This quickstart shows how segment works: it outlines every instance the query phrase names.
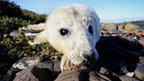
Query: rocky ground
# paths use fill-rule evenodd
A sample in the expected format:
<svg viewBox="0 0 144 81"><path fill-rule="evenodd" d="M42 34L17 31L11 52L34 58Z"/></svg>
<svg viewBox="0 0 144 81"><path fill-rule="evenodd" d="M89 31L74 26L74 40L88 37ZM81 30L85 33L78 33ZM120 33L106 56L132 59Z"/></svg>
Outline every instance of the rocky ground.
<svg viewBox="0 0 144 81"><path fill-rule="evenodd" d="M4 76L3 81L144 81L144 31L142 30L128 31L121 31L115 30L117 31L102 31L102 34L101 39L97 44L96 48L97 48L99 54L99 58L97 62L95 62L89 66L90 68L89 70L81 71L83 70L73 71L67 71L61 72L59 67L60 61L57 57L58 56L51 56L51 60L46 61L42 61L41 58L37 57L31 57L22 59L15 63L12 67L7 73L8 74Z"/></svg>
<svg viewBox="0 0 144 81"><path fill-rule="evenodd" d="M60 59L61 55L57 56L60 54L54 51L53 50L49 51L40 52L39 48L41 47L39 45L38 48L35 48L39 50L41 56L24 57L24 58L19 60L15 63L16 60L9 62L9 59L11 59L8 55L4 55L1 51L0 58L0 64L1 62L0 71L0 81L144 81L144 30L142 29L136 28L130 24L126 24L125 27L127 29L120 29L120 26L115 25L111 24L102 25L107 29L102 29L101 34L101 39L97 44L96 48L98 51L99 55L99 59L95 62L90 65L89 66L89 70L85 70L69 71L61 72L59 67L60 63ZM9 34L12 36L18 37L20 32L24 33L24 34L26 38L32 35L32 36L36 36L38 33L32 29L32 31L28 29L23 28L12 32ZM29 49L35 51L34 48L28 47L27 43L24 43L27 45L25 50ZM18 50L22 53L24 54L30 52L26 51ZM49 57L49 59L45 59L45 56ZM21 42L15 45L21 44L24 42ZM26 42L27 40L23 39L25 40L21 40ZM107 27L110 26L110 28Z"/></svg>

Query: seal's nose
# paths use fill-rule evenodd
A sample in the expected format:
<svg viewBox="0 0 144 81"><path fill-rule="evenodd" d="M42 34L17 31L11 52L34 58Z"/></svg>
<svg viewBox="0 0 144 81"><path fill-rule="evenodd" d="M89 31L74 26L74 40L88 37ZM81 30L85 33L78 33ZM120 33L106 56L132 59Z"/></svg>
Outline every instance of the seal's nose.
<svg viewBox="0 0 144 81"><path fill-rule="evenodd" d="M94 62L92 61L95 61L95 57L94 53L90 54L83 54L83 57L84 59L82 63L81 69L86 70L87 70L92 66L90 65Z"/></svg>
<svg viewBox="0 0 144 81"><path fill-rule="evenodd" d="M91 55L84 54L83 56L85 59L85 61L90 61L91 59Z"/></svg>
<svg viewBox="0 0 144 81"><path fill-rule="evenodd" d="M95 53L94 52L90 52L90 53L85 51L81 53L82 56L84 60L84 62L89 62L94 61L95 57Z"/></svg>

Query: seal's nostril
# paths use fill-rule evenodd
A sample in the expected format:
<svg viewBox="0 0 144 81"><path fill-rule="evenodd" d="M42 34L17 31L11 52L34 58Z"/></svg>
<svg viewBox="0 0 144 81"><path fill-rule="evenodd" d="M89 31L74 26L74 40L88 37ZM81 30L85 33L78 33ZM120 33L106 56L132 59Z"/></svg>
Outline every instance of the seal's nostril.
<svg viewBox="0 0 144 81"><path fill-rule="evenodd" d="M91 57L90 55L85 54L83 55L86 60L87 58L87 61L90 61Z"/></svg>

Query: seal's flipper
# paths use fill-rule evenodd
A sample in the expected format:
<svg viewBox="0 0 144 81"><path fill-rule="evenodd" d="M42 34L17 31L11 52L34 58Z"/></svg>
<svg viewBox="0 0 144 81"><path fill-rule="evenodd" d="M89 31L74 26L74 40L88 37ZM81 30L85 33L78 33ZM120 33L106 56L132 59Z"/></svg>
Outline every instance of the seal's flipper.
<svg viewBox="0 0 144 81"><path fill-rule="evenodd" d="M38 37L37 35L33 42L32 41L28 41L28 42L30 45L41 44L48 41L47 40L47 39L45 31L41 31L43 32L39 33Z"/></svg>

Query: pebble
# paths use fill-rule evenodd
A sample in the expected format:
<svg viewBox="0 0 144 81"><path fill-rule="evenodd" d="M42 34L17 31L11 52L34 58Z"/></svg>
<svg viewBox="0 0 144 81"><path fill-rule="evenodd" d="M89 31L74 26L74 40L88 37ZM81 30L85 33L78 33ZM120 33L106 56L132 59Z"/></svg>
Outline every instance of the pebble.
<svg viewBox="0 0 144 81"><path fill-rule="evenodd" d="M135 71L134 72L136 77L141 80L144 81L144 64L138 64Z"/></svg>

